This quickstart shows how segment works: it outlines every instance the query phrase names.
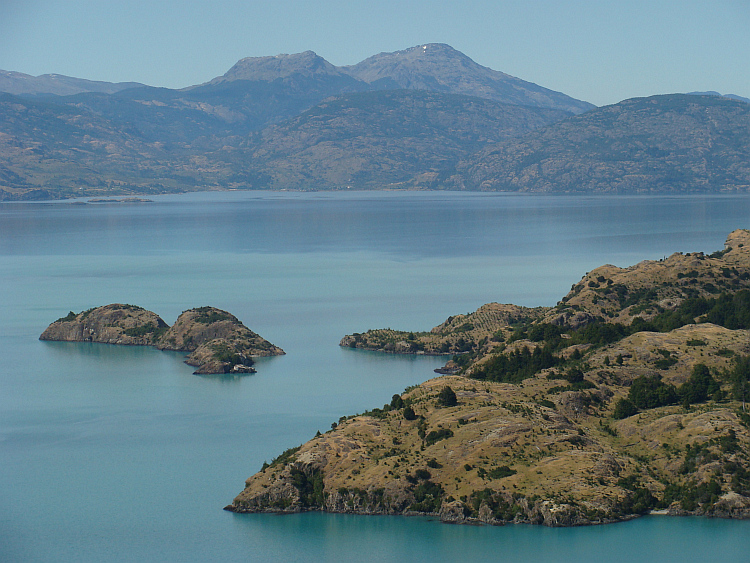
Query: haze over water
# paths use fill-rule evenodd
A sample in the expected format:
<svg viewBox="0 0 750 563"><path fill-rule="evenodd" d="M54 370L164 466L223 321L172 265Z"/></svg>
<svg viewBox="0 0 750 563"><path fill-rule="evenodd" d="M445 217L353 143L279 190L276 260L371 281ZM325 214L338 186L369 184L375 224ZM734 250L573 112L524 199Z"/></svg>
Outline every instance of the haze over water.
<svg viewBox="0 0 750 563"><path fill-rule="evenodd" d="M557 530L527 526L486 527L448 526L422 518L306 514L290 516L234 515L221 510L242 488L244 480L285 449L302 443L343 416L382 405L405 387L429 379L445 359L375 354L337 347L343 334L385 327L426 331L451 315L468 312L491 300L530 306L555 304L586 271L605 263L625 266L674 253L719 250L731 229L749 227L750 199L743 197L562 197L431 192L278 193L232 192L157 197L149 204L2 204L0 218L0 430L0 559L13 561L195 561L393 559L450 561L468 555L477 560L625 561L743 560L750 545L748 522L648 517L619 525ZM208 304L230 311L253 330L286 350L286 356L257 361L258 374L239 378L194 376L180 353L93 344L39 342L37 337L49 323L69 312L114 302L137 304L155 312L171 324L184 309Z"/></svg>

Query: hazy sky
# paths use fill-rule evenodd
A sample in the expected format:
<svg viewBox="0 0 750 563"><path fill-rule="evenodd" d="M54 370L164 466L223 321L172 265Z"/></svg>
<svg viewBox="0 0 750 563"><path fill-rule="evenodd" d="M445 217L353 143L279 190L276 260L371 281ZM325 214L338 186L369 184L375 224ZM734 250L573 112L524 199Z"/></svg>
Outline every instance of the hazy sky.
<svg viewBox="0 0 750 563"><path fill-rule="evenodd" d="M132 81L173 88L205 82L223 73L240 58L312 50L335 65L350 65L379 52L394 51L429 42L448 43L480 64L602 106L632 97L663 93L713 90L750 97L750 0L611 1L559 0L492 1L390 0L360 2L356 0L277 0L271 1L211 0L0 0L0 68L35 75L50 73L107 81Z"/></svg>

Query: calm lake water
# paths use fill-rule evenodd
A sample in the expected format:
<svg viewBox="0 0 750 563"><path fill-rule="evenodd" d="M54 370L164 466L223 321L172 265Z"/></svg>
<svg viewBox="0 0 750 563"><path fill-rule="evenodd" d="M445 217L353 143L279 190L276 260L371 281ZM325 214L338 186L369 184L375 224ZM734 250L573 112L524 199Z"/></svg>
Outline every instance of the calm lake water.
<svg viewBox="0 0 750 563"><path fill-rule="evenodd" d="M230 192L157 197L149 204L2 204L0 214L0 561L183 561L458 560L633 561L748 560L750 523L691 518L648 517L617 525L571 529L449 526L424 518L307 514L287 516L230 514L221 510L243 488L243 481L286 448L301 444L342 416L380 406L407 386L429 379L443 359L358 352L337 347L343 334L384 327L422 331L490 301L553 306L584 273L605 262L623 266L673 253L720 250L729 231L750 226L750 197L556 197L492 194L362 192L311 193ZM193 376L180 353L93 344L39 342L37 337L49 323L67 313L113 302L136 304L156 312L171 324L184 309L210 304L230 311L252 329L286 350L288 355L259 361L257 375L237 378Z"/></svg>

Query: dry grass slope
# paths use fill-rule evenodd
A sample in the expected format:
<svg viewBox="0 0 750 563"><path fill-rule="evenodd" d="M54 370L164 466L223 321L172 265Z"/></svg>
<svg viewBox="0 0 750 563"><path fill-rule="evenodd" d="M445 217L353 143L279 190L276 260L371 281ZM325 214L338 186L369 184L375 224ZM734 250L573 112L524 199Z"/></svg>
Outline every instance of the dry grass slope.
<svg viewBox="0 0 750 563"><path fill-rule="evenodd" d="M703 514L742 518L750 516L750 419L737 392L750 378L750 332L745 328L729 328L695 319L672 330L626 332L613 341L570 345L584 329L618 321L625 328L676 311L686 299L714 298L719 292L740 294L750 276L750 232L742 230L729 235L725 250L709 257L700 254L680 255L623 269L605 266L587 274L555 308L528 309L491 303L470 314L452 317L430 332L413 334L389 330L346 336L341 345L406 353L427 352L470 336L474 341L460 374L435 378L395 396L390 404L363 414L341 418L331 430L280 456L252 477L228 509L238 512L323 510L335 512L394 514L429 513L451 522L526 522L557 526L612 522L659 509L672 514ZM485 368L504 354L522 356L524 347L553 350L554 364L509 383L491 379ZM634 399L648 381L656 387L649 400L661 393L671 399L623 414L621 403ZM708 374L709 394L693 395L700 374ZM530 339L545 326L544 339ZM596 290L623 286L612 294Z"/></svg>

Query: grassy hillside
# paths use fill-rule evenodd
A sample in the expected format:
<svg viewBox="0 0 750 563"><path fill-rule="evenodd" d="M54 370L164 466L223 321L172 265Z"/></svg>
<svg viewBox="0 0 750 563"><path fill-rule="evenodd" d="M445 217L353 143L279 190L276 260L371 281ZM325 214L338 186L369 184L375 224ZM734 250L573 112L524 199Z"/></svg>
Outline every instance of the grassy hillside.
<svg viewBox="0 0 750 563"><path fill-rule="evenodd" d="M699 514L744 518L750 516L750 418L745 404L750 392L750 231L731 232L724 250L709 257L701 254L676 254L666 260L620 269L607 266L584 277L555 308L531 309L490 304L471 314L453 317L427 334L376 331L345 337L341 344L410 354L453 343L457 330L473 343L453 360L455 375L439 377L395 395L390 404L359 415L342 417L330 430L266 463L227 509L239 512L321 510L340 512L393 514L426 513L451 522L526 522L557 526L612 522L656 510L672 514Z"/></svg>

